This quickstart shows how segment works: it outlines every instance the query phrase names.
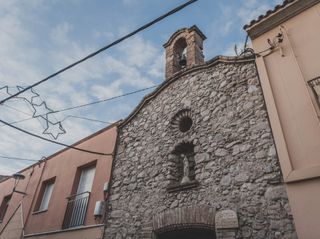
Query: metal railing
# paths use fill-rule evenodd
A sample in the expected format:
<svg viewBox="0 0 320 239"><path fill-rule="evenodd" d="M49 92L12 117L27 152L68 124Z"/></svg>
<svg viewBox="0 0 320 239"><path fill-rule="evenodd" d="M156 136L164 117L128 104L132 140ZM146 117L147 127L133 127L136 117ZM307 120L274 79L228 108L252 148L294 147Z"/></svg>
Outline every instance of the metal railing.
<svg viewBox="0 0 320 239"><path fill-rule="evenodd" d="M72 195L66 199L68 199L68 201L67 206L64 218L62 227L63 229L80 226L84 225L88 206L90 196L90 192L83 192L83 193Z"/></svg>

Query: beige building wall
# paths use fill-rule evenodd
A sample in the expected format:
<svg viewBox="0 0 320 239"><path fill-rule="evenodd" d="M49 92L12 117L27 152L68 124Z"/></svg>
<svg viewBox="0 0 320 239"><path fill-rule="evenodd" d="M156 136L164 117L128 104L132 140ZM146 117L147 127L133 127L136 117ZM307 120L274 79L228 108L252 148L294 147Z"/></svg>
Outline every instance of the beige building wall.
<svg viewBox="0 0 320 239"><path fill-rule="evenodd" d="M20 239L22 235L23 222L22 217L22 212L21 203L20 205L11 217L8 222L6 226L2 232L0 236L0 239Z"/></svg>
<svg viewBox="0 0 320 239"><path fill-rule="evenodd" d="M300 239L320 239L320 126L319 122L320 112L317 100L308 82L320 76L320 0L297 0L290 3L285 3L272 13L267 13L263 19L246 27L253 43L253 47L256 53L261 52L256 61L276 144L279 158L295 222L297 232Z"/></svg>

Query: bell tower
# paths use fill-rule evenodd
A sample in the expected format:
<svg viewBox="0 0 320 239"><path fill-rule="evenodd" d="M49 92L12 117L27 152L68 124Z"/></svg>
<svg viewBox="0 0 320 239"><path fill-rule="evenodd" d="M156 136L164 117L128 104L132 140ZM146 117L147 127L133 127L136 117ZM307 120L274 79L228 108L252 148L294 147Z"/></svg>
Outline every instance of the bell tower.
<svg viewBox="0 0 320 239"><path fill-rule="evenodd" d="M166 79L168 79L178 72L186 68L190 68L194 66L204 64L203 46L203 42L207 37L202 33L198 27L195 25L189 28L183 28L175 32L165 44L163 45L166 51Z"/></svg>

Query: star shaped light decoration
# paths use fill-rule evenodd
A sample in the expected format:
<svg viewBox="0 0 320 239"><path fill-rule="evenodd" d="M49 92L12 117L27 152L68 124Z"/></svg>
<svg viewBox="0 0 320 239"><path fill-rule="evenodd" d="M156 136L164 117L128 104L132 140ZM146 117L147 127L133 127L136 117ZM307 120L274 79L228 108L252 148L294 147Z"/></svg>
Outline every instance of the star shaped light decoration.
<svg viewBox="0 0 320 239"><path fill-rule="evenodd" d="M1 87L0 90L0 94L1 94L0 98L1 100L5 98L6 98L11 95L9 92L9 87L7 86L3 86L5 87Z"/></svg>
<svg viewBox="0 0 320 239"><path fill-rule="evenodd" d="M47 127L43 132L43 134L47 134L54 138L56 140L59 136L61 134L65 134L66 132L66 131L62 126L62 125L60 121L55 123L53 123L49 121L47 121Z"/></svg>
<svg viewBox="0 0 320 239"><path fill-rule="evenodd" d="M42 102L42 103L38 105L39 104L31 104L31 105L33 109L33 114L32 116L33 118L40 117L46 120L47 121L49 121L48 116L48 114L52 113L54 111L48 107L45 101Z"/></svg>
<svg viewBox="0 0 320 239"><path fill-rule="evenodd" d="M23 100L25 103L31 106L33 111L32 115L33 119L39 117L44 120L46 124L45 130L41 133L50 135L52 138L56 139L58 138L60 134L65 134L66 130L62 127L62 125L61 121L54 122L56 121L54 120L50 121L49 118L49 114L55 113L54 112L54 111L48 107L45 101L41 99L40 95L32 88L31 88L13 98ZM12 95L18 92L9 92L10 87L6 86L2 87L0 87L0 98L5 98ZM17 86L13 88L16 88L19 92L26 88L21 86ZM1 96L2 94L4 97Z"/></svg>
<svg viewBox="0 0 320 239"><path fill-rule="evenodd" d="M31 105L33 105L33 99L39 97L39 94L35 92L33 88L29 89L22 93L18 96L14 97L17 98L19 98L24 100L28 102ZM25 90L25 87L19 86L17 86L17 88L19 92L23 90L24 88Z"/></svg>

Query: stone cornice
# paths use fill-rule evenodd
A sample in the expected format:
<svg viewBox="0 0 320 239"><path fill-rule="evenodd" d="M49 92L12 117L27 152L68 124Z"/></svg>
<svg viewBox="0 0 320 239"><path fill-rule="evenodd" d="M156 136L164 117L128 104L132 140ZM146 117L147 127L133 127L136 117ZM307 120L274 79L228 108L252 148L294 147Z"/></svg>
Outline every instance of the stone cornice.
<svg viewBox="0 0 320 239"><path fill-rule="evenodd" d="M137 106L129 115L129 116L122 121L119 125L118 127L121 128L123 127L130 122L141 109L150 101L171 84L177 80L181 79L181 77L196 71L200 71L211 67L217 64L222 63L226 63L233 64L249 62L254 62L254 58L252 56L248 57L236 57L220 56L216 56L202 65L196 66L191 68L187 68L178 72L172 76L173 77L167 79L160 85L151 93L145 96L142 100Z"/></svg>
<svg viewBox="0 0 320 239"><path fill-rule="evenodd" d="M193 27L187 28L183 28L176 31L164 45L163 43L163 47L165 47L165 48L172 43L173 40L181 33L185 31L193 31L193 30L197 32L205 41L206 37L200 29L195 25L191 26Z"/></svg>
<svg viewBox="0 0 320 239"><path fill-rule="evenodd" d="M320 3L320 0L286 0L282 5L278 5L274 10L269 10L265 15L261 15L257 20L253 20L249 25L245 25L244 28L250 36L252 40L258 37L268 31L278 26L289 19L295 16L318 3Z"/></svg>

